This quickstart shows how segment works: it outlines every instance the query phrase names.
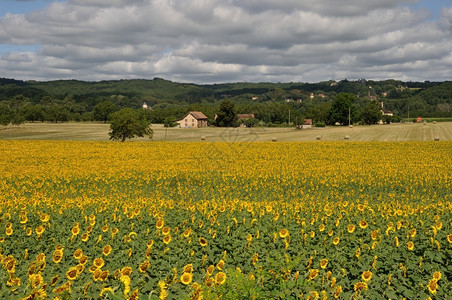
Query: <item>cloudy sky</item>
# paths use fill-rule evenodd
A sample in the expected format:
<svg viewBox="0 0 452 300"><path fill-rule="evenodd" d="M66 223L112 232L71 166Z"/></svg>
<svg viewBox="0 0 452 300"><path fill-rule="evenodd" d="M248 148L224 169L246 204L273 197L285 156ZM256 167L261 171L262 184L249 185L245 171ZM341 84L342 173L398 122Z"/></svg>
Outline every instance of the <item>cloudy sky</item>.
<svg viewBox="0 0 452 300"><path fill-rule="evenodd" d="M1 0L0 13L0 77L30 80L76 79L94 81L102 80L162 77L171 81L203 83L251 81L249 82L316 82L326 80L357 79L362 78L378 80L391 78L402 80L422 81L427 80L437 81L452 80L452 1L446 0L184 0Z"/></svg>

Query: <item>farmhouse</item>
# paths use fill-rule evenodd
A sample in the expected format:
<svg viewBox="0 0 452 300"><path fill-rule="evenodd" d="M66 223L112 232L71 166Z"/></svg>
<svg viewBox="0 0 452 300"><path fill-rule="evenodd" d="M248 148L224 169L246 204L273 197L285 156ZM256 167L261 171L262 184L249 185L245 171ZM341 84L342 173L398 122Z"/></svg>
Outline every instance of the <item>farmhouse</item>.
<svg viewBox="0 0 452 300"><path fill-rule="evenodd" d="M194 128L207 127L207 122L208 118L202 112L190 111L180 120L176 121L180 127L189 128Z"/></svg>
<svg viewBox="0 0 452 300"><path fill-rule="evenodd" d="M246 127L252 123L255 123L250 121L254 120L255 117L254 114L237 114L238 121L240 125L240 127Z"/></svg>

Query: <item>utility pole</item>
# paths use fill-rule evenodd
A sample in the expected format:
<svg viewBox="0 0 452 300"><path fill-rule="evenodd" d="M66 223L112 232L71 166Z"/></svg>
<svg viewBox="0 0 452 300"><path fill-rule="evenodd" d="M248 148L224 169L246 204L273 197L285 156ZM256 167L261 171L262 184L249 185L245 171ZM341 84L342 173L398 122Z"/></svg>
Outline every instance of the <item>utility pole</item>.
<svg viewBox="0 0 452 300"><path fill-rule="evenodd" d="M348 116L348 124L350 127L351 123L351 108L349 105Z"/></svg>
<svg viewBox="0 0 452 300"><path fill-rule="evenodd" d="M289 117L288 124L290 127L290 108L289 111Z"/></svg>

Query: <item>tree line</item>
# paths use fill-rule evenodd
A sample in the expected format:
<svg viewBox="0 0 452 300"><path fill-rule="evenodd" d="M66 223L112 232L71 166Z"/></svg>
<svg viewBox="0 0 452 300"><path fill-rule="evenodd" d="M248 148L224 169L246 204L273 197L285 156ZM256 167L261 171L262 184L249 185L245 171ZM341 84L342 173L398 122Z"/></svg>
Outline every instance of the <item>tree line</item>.
<svg viewBox="0 0 452 300"><path fill-rule="evenodd" d="M0 125L19 124L26 122L50 122L89 121L110 122L111 114L125 108L140 110L149 122L172 125L189 111L201 111L209 118L209 124L215 124L215 116L219 115L221 108L225 101L233 102L235 114L254 114L255 118L248 126L284 126L302 124L305 119L311 119L316 123L333 124L337 122L344 124L360 122L370 124L381 118L380 106L382 101L386 109L392 110L396 117L386 121L396 121L402 117L452 117L452 82L405 82L393 80L377 81L361 80L351 81L347 80L310 83L232 83L205 85L175 83L159 78L151 80L128 80L89 82L66 80L43 82L0 79ZM144 103L152 109L142 109ZM238 126L237 120L233 125Z"/></svg>

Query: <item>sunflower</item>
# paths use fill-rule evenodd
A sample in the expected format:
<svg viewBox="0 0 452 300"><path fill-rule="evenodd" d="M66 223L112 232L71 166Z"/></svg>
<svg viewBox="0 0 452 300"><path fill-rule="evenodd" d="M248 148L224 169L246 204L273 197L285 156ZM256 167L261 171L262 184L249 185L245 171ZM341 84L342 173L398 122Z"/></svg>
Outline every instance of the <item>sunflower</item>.
<svg viewBox="0 0 452 300"><path fill-rule="evenodd" d="M89 238L89 233L85 233L83 234L82 235L81 239L83 242L87 242Z"/></svg>
<svg viewBox="0 0 452 300"><path fill-rule="evenodd" d="M170 228L166 226L162 228L162 233L163 235L167 235L170 234Z"/></svg>
<svg viewBox="0 0 452 300"><path fill-rule="evenodd" d="M225 261L221 259L218 263L216 267L220 270L223 270L225 262L223 262Z"/></svg>
<svg viewBox="0 0 452 300"><path fill-rule="evenodd" d="M77 225L77 227L73 227L71 231L72 235L75 236L79 234L80 233L80 229Z"/></svg>
<svg viewBox="0 0 452 300"><path fill-rule="evenodd" d="M362 276L363 281L367 282L371 280L372 276L372 272L368 270L364 272L363 271L361 278Z"/></svg>
<svg viewBox="0 0 452 300"><path fill-rule="evenodd" d="M93 273L93 280L96 281L100 281L101 276L102 274L102 270L100 269L96 269Z"/></svg>
<svg viewBox="0 0 452 300"><path fill-rule="evenodd" d="M322 259L320 262L320 266L323 270L324 269L327 267L328 263L328 259Z"/></svg>
<svg viewBox="0 0 452 300"><path fill-rule="evenodd" d="M81 260L79 259L83 256L83 252L82 249L79 248L75 250L73 254L74 259L79 260Z"/></svg>
<svg viewBox="0 0 452 300"><path fill-rule="evenodd" d="M359 223L360 228L364 229L368 227L368 224L366 220L361 220Z"/></svg>
<svg viewBox="0 0 452 300"><path fill-rule="evenodd" d="M343 291L342 286L337 286L335 291L333 295L334 298L337 299L341 296L340 295L342 292Z"/></svg>
<svg viewBox="0 0 452 300"><path fill-rule="evenodd" d="M29 276L29 281L31 284L32 289L35 289L40 286L43 282L43 278L41 274L33 274Z"/></svg>
<svg viewBox="0 0 452 300"><path fill-rule="evenodd" d="M367 283L365 282L358 282L354 284L354 291L356 292L362 290L364 291L368 289Z"/></svg>
<svg viewBox="0 0 452 300"><path fill-rule="evenodd" d="M105 263L103 259L101 258L95 258L93 262L93 266L97 268L98 268L98 269L103 267Z"/></svg>
<svg viewBox="0 0 452 300"><path fill-rule="evenodd" d="M116 228L112 228L111 231L111 237L113 238L119 231L119 229L115 227Z"/></svg>
<svg viewBox="0 0 452 300"><path fill-rule="evenodd" d="M432 277L438 281L441 279L442 275L440 271L435 271Z"/></svg>
<svg viewBox="0 0 452 300"><path fill-rule="evenodd" d="M102 251L103 255L107 256L111 253L112 249L113 248L109 245L106 245L103 249Z"/></svg>
<svg viewBox="0 0 452 300"><path fill-rule="evenodd" d="M349 233L353 233L355 230L355 225L354 224L350 224L349 226L348 224L347 230Z"/></svg>
<svg viewBox="0 0 452 300"><path fill-rule="evenodd" d="M53 287L58 281L59 277L59 275L55 275L57 276L52 277L50 281L50 285Z"/></svg>
<svg viewBox="0 0 452 300"><path fill-rule="evenodd" d="M414 248L414 243L411 241L410 240L407 244L407 246L408 250L412 251Z"/></svg>
<svg viewBox="0 0 452 300"><path fill-rule="evenodd" d="M214 283L215 283L214 278L210 277L207 277L204 282L205 285L209 287L212 287Z"/></svg>
<svg viewBox="0 0 452 300"><path fill-rule="evenodd" d="M163 238L163 242L166 244L169 244L171 241L171 235L167 235Z"/></svg>
<svg viewBox="0 0 452 300"><path fill-rule="evenodd" d="M221 285L225 283L226 281L226 274L223 272L218 272L215 277L215 284L217 285Z"/></svg>
<svg viewBox="0 0 452 300"><path fill-rule="evenodd" d="M156 223L156 227L157 229L161 229L164 225L164 220L162 219L158 219Z"/></svg>
<svg viewBox="0 0 452 300"><path fill-rule="evenodd" d="M204 224L204 223L201 219L198 223L198 228L202 228Z"/></svg>
<svg viewBox="0 0 452 300"><path fill-rule="evenodd" d="M281 238L285 238L289 235L289 231L286 229L284 228L280 230L279 235Z"/></svg>
<svg viewBox="0 0 452 300"><path fill-rule="evenodd" d="M70 280L75 280L77 278L78 272L77 268L75 267L71 267L66 273L66 277Z"/></svg>
<svg viewBox="0 0 452 300"><path fill-rule="evenodd" d="M320 224L319 227L319 231L322 232L325 230L325 225L324 224Z"/></svg>
<svg viewBox="0 0 452 300"><path fill-rule="evenodd" d="M427 286L428 289L431 294L435 295L437 293L438 283L437 285L437 280L434 278L430 280Z"/></svg>
<svg viewBox="0 0 452 300"><path fill-rule="evenodd" d="M63 251L59 250L55 250L52 256L52 259L54 263L58 263L61 262L61 261L63 257Z"/></svg>
<svg viewBox="0 0 452 300"><path fill-rule="evenodd" d="M309 281L316 278L318 276L319 272L319 270L317 269L310 269L309 272L308 281Z"/></svg>
<svg viewBox="0 0 452 300"><path fill-rule="evenodd" d="M151 248L153 246L154 242L154 240L149 240L146 245L147 245L147 248Z"/></svg>
<svg viewBox="0 0 452 300"><path fill-rule="evenodd" d="M36 234L39 236L41 236L45 230L45 227L42 225L38 226L35 230Z"/></svg>
<svg viewBox="0 0 452 300"><path fill-rule="evenodd" d="M452 234L448 234L447 236L447 240L449 244L452 244Z"/></svg>
<svg viewBox="0 0 452 300"><path fill-rule="evenodd" d="M435 226L437 230L441 230L443 225L442 222L441 223L440 221L436 223Z"/></svg>
<svg viewBox="0 0 452 300"><path fill-rule="evenodd" d="M376 240L378 237L378 230L375 230L371 232L371 238L372 240Z"/></svg>
<svg viewBox="0 0 452 300"><path fill-rule="evenodd" d="M207 240L205 238L201 237L200 236L199 241L200 245L203 247L207 246Z"/></svg>
<svg viewBox="0 0 452 300"><path fill-rule="evenodd" d="M184 283L182 284L187 285L191 283L193 278L193 277L192 273L185 273L185 272L181 275L180 279L181 283Z"/></svg>
<svg viewBox="0 0 452 300"><path fill-rule="evenodd" d="M132 268L128 266L123 267L120 271L122 276L131 276L132 272Z"/></svg>
<svg viewBox="0 0 452 300"><path fill-rule="evenodd" d="M141 265L140 263L139 270L141 273L145 273L146 271L150 266L150 262L149 260L145 260Z"/></svg>
<svg viewBox="0 0 452 300"><path fill-rule="evenodd" d="M213 274L215 266L214 268L214 265L209 265L209 267L207 269L207 276L211 276Z"/></svg>
<svg viewBox="0 0 452 300"><path fill-rule="evenodd" d="M13 229L11 227L7 227L5 233L7 236L11 236L13 233Z"/></svg>
<svg viewBox="0 0 452 300"><path fill-rule="evenodd" d="M193 264L186 264L188 265L184 266L183 271L183 273L192 273L193 271Z"/></svg>
<svg viewBox="0 0 452 300"><path fill-rule="evenodd" d="M27 236L31 236L32 232L33 234L33 229L30 227L29 226L26 230L26 234Z"/></svg>
<svg viewBox="0 0 452 300"><path fill-rule="evenodd" d="M107 232L109 228L107 224L105 224L103 225L101 230L103 231L101 232Z"/></svg>
<svg viewBox="0 0 452 300"><path fill-rule="evenodd" d="M416 228L411 229L408 233L409 237L414 238L416 236L417 232Z"/></svg>
<svg viewBox="0 0 452 300"><path fill-rule="evenodd" d="M340 241L340 238L339 237L335 237L333 240L333 244L336 245L338 245Z"/></svg>
<svg viewBox="0 0 452 300"><path fill-rule="evenodd" d="M183 236L186 238L188 238L190 235L192 231L192 230L191 228L187 228L183 233Z"/></svg>
<svg viewBox="0 0 452 300"><path fill-rule="evenodd" d="M88 259L89 258L85 255L84 255L82 256L81 256L79 260L79 264L84 265L87 263Z"/></svg>
<svg viewBox="0 0 452 300"><path fill-rule="evenodd" d="M102 272L99 277L99 281L104 281L108 279L109 274L109 270L106 270L102 271Z"/></svg>

